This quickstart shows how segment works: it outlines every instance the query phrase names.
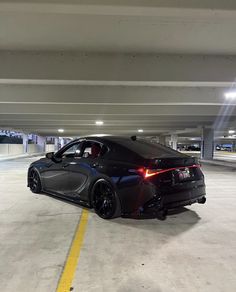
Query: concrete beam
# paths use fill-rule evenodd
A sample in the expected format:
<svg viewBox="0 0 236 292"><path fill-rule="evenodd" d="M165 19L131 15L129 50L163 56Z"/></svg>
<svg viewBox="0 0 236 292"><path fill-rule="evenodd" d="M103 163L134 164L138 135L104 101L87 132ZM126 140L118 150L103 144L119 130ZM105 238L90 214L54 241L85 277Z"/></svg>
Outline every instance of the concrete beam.
<svg viewBox="0 0 236 292"><path fill-rule="evenodd" d="M32 127L33 128L27 127L29 128L24 128L25 132L30 133L35 133L39 135L52 136L57 136L76 137L83 135L84 136L88 135L105 134L122 136L125 135L131 136L132 135L137 135L142 136L138 134L137 128L133 129L128 128L126 129L115 129L109 130L105 128L82 129L78 127L73 129L70 127L65 129L65 131L62 135L57 132L57 128L47 128L43 129L40 127L36 128ZM162 132L164 131L156 129L152 130L147 129L143 135L144 137L145 135L150 136L158 135L164 133ZM23 130L20 128L14 127L13 130Z"/></svg>
<svg viewBox="0 0 236 292"><path fill-rule="evenodd" d="M16 83L31 84L60 84L117 85L176 86L231 86L235 78L236 56L217 56L183 55L162 55L138 54L78 53L72 52L68 53L60 52L18 52L0 51L0 82L3 84L12 84Z"/></svg>
<svg viewBox="0 0 236 292"><path fill-rule="evenodd" d="M45 1L35 0L19 3L13 0L9 0L0 4L0 11L6 12L31 13L46 13L63 14L96 15L115 15L156 16L171 15L179 15L180 11L185 14L185 10L194 15L201 15L202 17L206 14L212 13L218 10L224 11L224 13L236 10L236 6L234 1L223 2L219 0L209 0L201 1L187 0L179 0L177 4L175 0L154 0L156 1L148 0L141 0L137 1L127 0L88 0L84 1L62 0L57 1L49 0Z"/></svg>
<svg viewBox="0 0 236 292"><path fill-rule="evenodd" d="M67 121L62 119L58 120L45 121L45 120L39 121L35 120L35 121L28 120L28 121L11 120L10 119L5 121L3 120L0 121L0 125L4 127L9 126L15 126L15 125L23 127L26 126L34 126L47 127L51 126L56 127L75 126L83 128L84 127L95 126L95 119L89 119L91 120L83 121ZM183 121L177 121L173 124L172 122L158 122L144 121L136 119L132 120L105 120L104 123L106 126L115 127L123 127L130 126L134 127L138 125L143 128L144 127L153 128L171 129L185 128L186 126L194 128L196 124L195 122L188 122L187 126ZM212 124L202 122L203 125Z"/></svg>
<svg viewBox="0 0 236 292"><path fill-rule="evenodd" d="M54 104L56 105L49 104L46 106L39 104L37 106L26 104L2 104L0 108L0 114L42 114L64 114L68 115L73 114L81 114L85 113L94 117L100 115L104 117L108 115L118 115L122 112L122 115L152 115L156 116L163 115L172 116L170 115L181 116L189 116L189 112L193 112L196 116L216 116L219 114L221 107L217 106L208 105L204 106L195 105L191 108L190 106L176 105L144 105L140 106L134 105L108 105L105 107L102 105L62 105ZM236 110L234 107L230 113L230 117L236 116Z"/></svg>
<svg viewBox="0 0 236 292"><path fill-rule="evenodd" d="M85 86L73 85L69 86L63 85L18 85L0 84L0 103L53 104L87 104L120 105L124 104L141 105L145 104L150 105L219 105L223 104L232 105L236 105L236 100L226 100L224 94L230 89L226 88L205 87L201 88L189 87L151 87L129 86Z"/></svg>
<svg viewBox="0 0 236 292"><path fill-rule="evenodd" d="M32 125L30 124L26 125L22 125L18 124L20 125L12 125L12 127L24 129L28 132L33 129L37 130L37 132L40 128L42 131L49 129L57 130L59 126L63 126L63 129L69 129L73 131L76 130L86 131L86 130L90 131L105 130L110 132L117 131L121 131L125 128L124 127L123 125L122 129L120 125L107 125L100 127L95 126L97 125L65 125L59 124L61 125L55 125L51 124L47 126L48 125L36 125L38 124ZM170 130L182 129L183 125L181 126L171 125L173 126L160 126L162 127L154 126L149 126L143 127L144 132L149 131L153 132L157 131L158 133L161 132ZM131 131L135 131L135 132L139 129L141 125L137 124L138 125L126 125L125 130ZM1 126L2 128L5 126ZM8 127L10 126L9 124Z"/></svg>
<svg viewBox="0 0 236 292"><path fill-rule="evenodd" d="M175 124L179 122L186 124L190 122L197 124L204 123L208 123L212 124L216 118L214 116L210 116L186 115L181 117L181 118L177 115L168 116L154 115L146 114L148 115L129 115L121 113L116 114L118 115L107 115L105 116L97 114L94 118L103 118L103 121L110 123L112 122L117 123L135 122L134 123L138 122L155 124L159 125L166 124ZM27 122L27 121L38 122L44 121L47 122L56 121L74 122L78 122L81 124L91 123L91 115L85 113L67 114L62 115L54 113L55 114L41 113L40 115L36 115L32 113L26 114L20 114L22 113L14 114L7 114L1 113L0 118L0 122L8 121ZM230 121L235 123L235 117L231 117Z"/></svg>

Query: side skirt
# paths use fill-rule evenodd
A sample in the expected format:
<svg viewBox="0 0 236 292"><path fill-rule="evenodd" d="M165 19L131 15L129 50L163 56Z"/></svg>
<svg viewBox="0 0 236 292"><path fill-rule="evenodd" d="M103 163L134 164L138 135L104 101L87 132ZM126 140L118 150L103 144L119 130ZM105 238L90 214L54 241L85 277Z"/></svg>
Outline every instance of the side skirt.
<svg viewBox="0 0 236 292"><path fill-rule="evenodd" d="M92 208L90 204L88 204L90 203L79 199L74 200L66 196L56 193L55 193L48 191L42 190L42 192L50 196L51 197L62 200L63 201L65 201L73 203L77 205L83 206L84 207L92 209L90 208Z"/></svg>

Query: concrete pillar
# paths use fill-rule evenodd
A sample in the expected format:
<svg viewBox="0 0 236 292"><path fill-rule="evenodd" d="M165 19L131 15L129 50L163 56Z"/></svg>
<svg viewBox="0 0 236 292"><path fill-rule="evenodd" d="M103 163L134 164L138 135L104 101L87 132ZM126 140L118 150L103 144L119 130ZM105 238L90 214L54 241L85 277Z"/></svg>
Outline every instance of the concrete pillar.
<svg viewBox="0 0 236 292"><path fill-rule="evenodd" d="M162 135L160 135L159 138L159 143L166 146L166 137Z"/></svg>
<svg viewBox="0 0 236 292"><path fill-rule="evenodd" d="M151 138L151 141L155 143L161 143L159 141L159 137L154 136L154 137Z"/></svg>
<svg viewBox="0 0 236 292"><path fill-rule="evenodd" d="M204 159L209 160L213 159L214 153L214 130L211 128L203 128L202 131L201 149L201 159Z"/></svg>
<svg viewBox="0 0 236 292"><path fill-rule="evenodd" d="M32 139L35 145L36 143L37 145L37 138L38 140L37 135L33 134L32 134Z"/></svg>
<svg viewBox="0 0 236 292"><path fill-rule="evenodd" d="M232 144L232 151L235 152L236 152L236 141L233 141Z"/></svg>
<svg viewBox="0 0 236 292"><path fill-rule="evenodd" d="M64 145L68 144L70 141L69 139L65 138L64 139Z"/></svg>
<svg viewBox="0 0 236 292"><path fill-rule="evenodd" d="M28 151L28 135L23 133L22 135L23 143L23 153L27 153Z"/></svg>
<svg viewBox="0 0 236 292"><path fill-rule="evenodd" d="M60 148L64 147L65 143L64 138L60 137L59 138Z"/></svg>
<svg viewBox="0 0 236 292"><path fill-rule="evenodd" d="M40 136L38 136L37 139L37 143L39 146L39 151L41 152L45 152L46 148L46 137Z"/></svg>
<svg viewBox="0 0 236 292"><path fill-rule="evenodd" d="M55 137L54 144L54 152L58 151L59 149L59 137Z"/></svg>
<svg viewBox="0 0 236 292"><path fill-rule="evenodd" d="M177 147L178 135L174 134L171 135L170 144L171 148L174 148L172 149L177 150Z"/></svg>

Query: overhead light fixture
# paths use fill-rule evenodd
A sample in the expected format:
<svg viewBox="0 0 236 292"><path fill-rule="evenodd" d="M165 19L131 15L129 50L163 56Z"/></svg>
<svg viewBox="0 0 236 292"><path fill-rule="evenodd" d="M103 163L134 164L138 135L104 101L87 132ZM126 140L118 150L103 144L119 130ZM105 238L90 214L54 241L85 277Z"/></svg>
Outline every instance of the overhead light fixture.
<svg viewBox="0 0 236 292"><path fill-rule="evenodd" d="M227 92L224 94L227 99L232 99L236 98L236 91L230 91L228 92Z"/></svg>
<svg viewBox="0 0 236 292"><path fill-rule="evenodd" d="M99 137L110 136L110 134L105 134L100 133L96 134L92 134L87 136L95 137Z"/></svg>
<svg viewBox="0 0 236 292"><path fill-rule="evenodd" d="M104 122L100 120L99 120L94 123L99 126L100 126L104 124Z"/></svg>
<svg viewBox="0 0 236 292"><path fill-rule="evenodd" d="M64 129L58 129L59 134L60 133L63 133L64 131Z"/></svg>
<svg viewBox="0 0 236 292"><path fill-rule="evenodd" d="M230 134L234 134L235 132L235 130L229 130L228 133Z"/></svg>
<svg viewBox="0 0 236 292"><path fill-rule="evenodd" d="M138 132L141 133L143 132L143 129L138 129Z"/></svg>

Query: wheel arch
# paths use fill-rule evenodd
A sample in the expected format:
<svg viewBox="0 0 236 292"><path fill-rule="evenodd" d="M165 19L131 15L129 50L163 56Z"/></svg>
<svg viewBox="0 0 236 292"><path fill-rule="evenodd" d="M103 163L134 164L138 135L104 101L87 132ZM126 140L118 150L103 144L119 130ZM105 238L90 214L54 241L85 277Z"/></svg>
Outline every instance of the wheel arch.
<svg viewBox="0 0 236 292"><path fill-rule="evenodd" d="M116 184L114 183L110 177L106 176L100 176L96 178L94 178L94 179L90 184L88 189L88 193L89 203L91 207L92 208L93 208L92 197L92 191L95 184L100 181L104 181L104 180L110 183L113 188L114 188L115 194L118 200L120 206L121 214L123 211L123 209L121 201L119 194L119 189L118 189Z"/></svg>

